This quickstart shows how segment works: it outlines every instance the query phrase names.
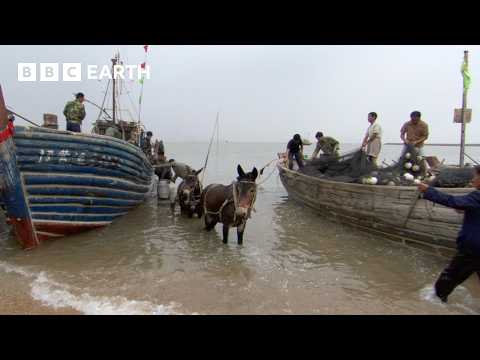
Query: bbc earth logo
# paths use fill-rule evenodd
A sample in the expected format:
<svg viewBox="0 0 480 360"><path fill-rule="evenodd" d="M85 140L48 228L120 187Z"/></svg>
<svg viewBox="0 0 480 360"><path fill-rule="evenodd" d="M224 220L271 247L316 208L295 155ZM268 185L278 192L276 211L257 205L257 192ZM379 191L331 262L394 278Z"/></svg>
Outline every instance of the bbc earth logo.
<svg viewBox="0 0 480 360"><path fill-rule="evenodd" d="M139 65L119 65L109 66L87 65L85 66L80 63L18 63L18 82L57 82L61 81L68 82L79 82L85 79L90 80L116 79L127 80L135 80L150 79L150 66L145 64ZM82 76L86 73L86 77Z"/></svg>

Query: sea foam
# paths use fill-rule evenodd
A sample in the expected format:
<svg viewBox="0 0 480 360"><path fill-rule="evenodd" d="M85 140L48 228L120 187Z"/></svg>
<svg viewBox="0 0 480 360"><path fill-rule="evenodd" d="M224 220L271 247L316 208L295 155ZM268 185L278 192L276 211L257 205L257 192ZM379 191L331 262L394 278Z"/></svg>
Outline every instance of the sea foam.
<svg viewBox="0 0 480 360"><path fill-rule="evenodd" d="M172 302L168 305L156 304L146 301L131 300L121 296L93 296L85 292L76 295L70 286L53 281L45 272L34 273L21 267L0 261L0 269L5 272L18 274L32 279L31 285L31 294L32 298L46 305L56 309L63 308L72 308L86 315L173 315L182 313L174 310L180 306Z"/></svg>

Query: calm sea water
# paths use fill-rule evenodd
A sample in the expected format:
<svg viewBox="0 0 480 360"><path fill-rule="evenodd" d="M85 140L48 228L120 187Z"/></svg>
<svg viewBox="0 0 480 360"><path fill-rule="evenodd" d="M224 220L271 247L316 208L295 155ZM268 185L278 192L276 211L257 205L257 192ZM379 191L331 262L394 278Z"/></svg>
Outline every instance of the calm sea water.
<svg viewBox="0 0 480 360"><path fill-rule="evenodd" d="M480 314L480 281L474 276L454 292L448 305L442 304L433 297L432 284L448 260L362 233L346 225L340 225L320 216L314 211L288 199L272 163L261 178L255 213L247 225L243 246L237 246L235 232L231 229L230 244L222 245L220 225L211 233L203 232L203 220L182 218L177 211L173 216L168 207L152 199L108 228L45 243L33 251L23 252L9 233L1 214L0 221L0 313L162 314ZM212 150L204 181L206 185L212 182L229 183L235 178L237 163L248 171L254 166L260 168L276 157L277 152L283 151L285 144L251 144L225 143ZM198 168L202 167L209 144L167 144L168 156ZM458 148L428 147L426 152L452 164L458 161ZM384 146L381 159L397 159L400 150L399 146ZM471 148L468 155L480 160L480 148ZM343 145L344 150L352 149L354 145Z"/></svg>

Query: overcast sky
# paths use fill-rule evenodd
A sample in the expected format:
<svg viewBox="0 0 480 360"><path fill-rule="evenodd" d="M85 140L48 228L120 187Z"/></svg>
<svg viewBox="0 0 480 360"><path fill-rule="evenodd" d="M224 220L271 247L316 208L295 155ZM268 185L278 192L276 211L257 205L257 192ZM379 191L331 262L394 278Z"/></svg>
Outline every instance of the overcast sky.
<svg viewBox="0 0 480 360"><path fill-rule="evenodd" d="M460 72L464 49L470 50L470 71L472 75L472 84L468 97L469 107L473 108L472 122L467 129L467 142L479 143L480 124L475 106L480 101L480 46L171 46L150 45L147 60L151 68L151 79L145 81L142 115L143 122L154 132L155 136L168 142L189 141L209 141L217 112L220 111L220 137L229 141L254 142L286 142L296 132L313 141L315 132L319 130L344 142L360 142L368 125L366 118L369 111L377 111L384 134L384 142L399 141L399 129L413 110L419 110L430 127L430 142L459 142L460 126L453 123L453 109L462 105L462 78ZM117 48L125 64L140 64L144 59L143 45L133 46L0 46L0 80L7 103L11 108L40 123L43 113L58 113L61 129L66 128L62 113L65 102L72 99L72 92L84 92L87 98L97 103L102 102L107 81L87 80L80 82L17 82L17 62L79 62L85 65L109 65L113 54ZM139 83L127 82L130 93L124 96L123 104L132 108L131 103L138 107ZM87 116L82 129L87 130L98 115L98 109L86 103Z"/></svg>

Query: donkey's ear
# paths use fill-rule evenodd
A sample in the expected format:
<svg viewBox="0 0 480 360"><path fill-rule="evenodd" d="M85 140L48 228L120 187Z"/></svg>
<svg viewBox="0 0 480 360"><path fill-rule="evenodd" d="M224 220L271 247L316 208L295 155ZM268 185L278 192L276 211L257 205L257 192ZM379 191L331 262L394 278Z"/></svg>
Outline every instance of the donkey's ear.
<svg viewBox="0 0 480 360"><path fill-rule="evenodd" d="M197 176L198 175L203 171L203 167L197 171L195 171L195 175Z"/></svg>
<svg viewBox="0 0 480 360"><path fill-rule="evenodd" d="M241 166L239 164L237 167L237 171L240 178L244 178L246 175Z"/></svg>
<svg viewBox="0 0 480 360"><path fill-rule="evenodd" d="M251 173L252 177L252 180L255 181L258 176L258 169L257 171L256 167L254 167Z"/></svg>

